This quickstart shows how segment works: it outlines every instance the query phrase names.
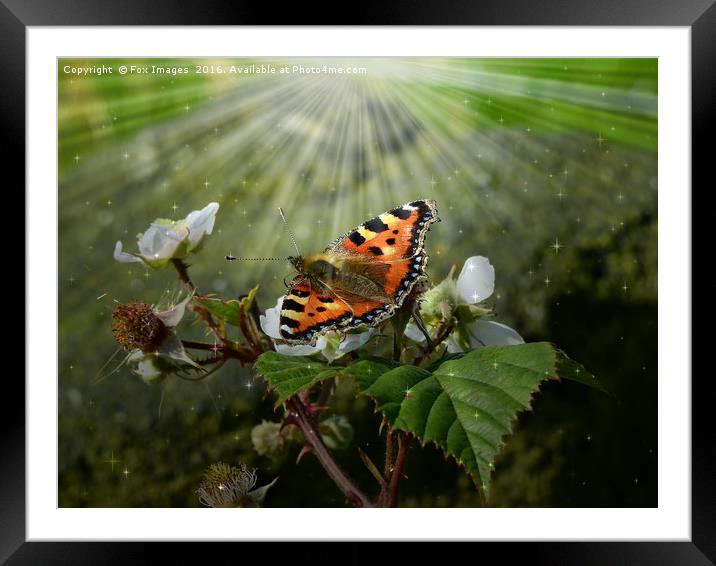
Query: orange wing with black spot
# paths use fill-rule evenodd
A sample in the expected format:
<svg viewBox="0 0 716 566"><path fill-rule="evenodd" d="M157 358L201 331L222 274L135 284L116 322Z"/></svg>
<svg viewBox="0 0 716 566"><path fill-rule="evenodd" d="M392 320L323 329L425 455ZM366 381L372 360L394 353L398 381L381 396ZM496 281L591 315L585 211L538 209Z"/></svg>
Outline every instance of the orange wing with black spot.
<svg viewBox="0 0 716 566"><path fill-rule="evenodd" d="M333 242L325 252L359 256L362 261L370 261L384 265L387 269L381 283L385 294L393 300L387 306L390 312L399 307L412 290L416 282L424 276L427 255L424 250L424 240L431 223L439 221L435 200L426 199L411 202L384 213L362 224L352 231ZM375 319L360 316L353 323L375 323ZM377 318L381 320L385 318L379 311Z"/></svg>
<svg viewBox="0 0 716 566"><path fill-rule="evenodd" d="M280 316L280 334L285 340L303 343L315 341L315 337L320 333L346 325L353 316L353 312L344 301L332 294L326 289L321 289L318 284L312 284L302 276L298 276L291 285L283 300Z"/></svg>

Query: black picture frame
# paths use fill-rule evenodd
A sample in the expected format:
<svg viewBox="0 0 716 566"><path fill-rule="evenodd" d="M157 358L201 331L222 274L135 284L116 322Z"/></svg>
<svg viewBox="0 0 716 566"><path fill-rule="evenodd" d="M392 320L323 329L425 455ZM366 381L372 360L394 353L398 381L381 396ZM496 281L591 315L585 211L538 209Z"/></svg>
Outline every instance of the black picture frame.
<svg viewBox="0 0 716 566"><path fill-rule="evenodd" d="M345 22L336 5L289 4L278 7L270 4L205 0L198 2L127 0L100 2L93 0L0 0L0 89L5 171L16 171L19 183L24 179L25 101L25 34L27 26L138 25L256 25L269 24L385 25L441 25L690 26L692 47L692 179L705 179L713 127L713 103L716 98L716 9L713 0L589 0L495 1L443 0L439 2L363 2L359 10L346 10L353 18ZM716 466L713 453L711 406L714 388L709 372L692 380L692 537L690 542L572 542L488 543L480 553L488 552L509 563L523 557L539 564L716 564ZM2 425L0 429L0 562L11 564L126 564L144 560L159 552L164 562L208 560L207 547L194 544L140 543L25 542L25 429L24 382L6 371L4 389L6 403L0 414ZM349 554L355 559L367 559L375 553L363 548Z"/></svg>

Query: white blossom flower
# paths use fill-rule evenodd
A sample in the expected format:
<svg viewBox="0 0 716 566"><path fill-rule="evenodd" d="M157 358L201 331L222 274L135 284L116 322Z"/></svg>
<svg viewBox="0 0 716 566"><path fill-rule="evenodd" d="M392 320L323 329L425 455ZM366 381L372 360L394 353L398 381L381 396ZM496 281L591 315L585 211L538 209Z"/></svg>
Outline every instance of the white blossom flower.
<svg viewBox="0 0 716 566"><path fill-rule="evenodd" d="M374 332L372 328L356 333L347 333L332 331L318 337L315 345L305 344L292 345L284 343L280 331L280 315L284 298L282 295L277 301L275 307L266 310L259 320L263 332L273 340L276 351L282 354L292 356L309 356L320 352L327 361L331 362L362 346L372 337Z"/></svg>
<svg viewBox="0 0 716 566"><path fill-rule="evenodd" d="M173 330L182 319L191 296L187 296L184 300L164 311L141 304L118 305L113 314L113 329L115 337L120 344L129 351L125 364L136 363L136 367L133 371L147 382L155 381L175 367L175 362L179 362L200 368L187 354L181 341Z"/></svg>
<svg viewBox="0 0 716 566"><path fill-rule="evenodd" d="M523 339L516 331L501 323L482 319L478 307L472 306L471 311L467 318L458 322L458 327L448 340L447 346L449 352L454 353L463 351L468 348L473 349L485 346L501 346L525 343ZM487 299L494 293L495 279L495 270L486 257L480 256L472 256L465 261L454 288L450 285L445 286L446 290L455 289L451 292L457 293L455 305L461 304L474 305ZM410 339L421 344L425 342L425 337L415 324L411 322L406 326L405 335Z"/></svg>
<svg viewBox="0 0 716 566"><path fill-rule="evenodd" d="M219 203L212 202L201 210L190 212L184 220L175 221L164 219L157 219L150 226L148 230L138 236L138 254L129 253L124 251L122 242L118 241L115 246L114 259L122 263L137 262L143 262L152 267L158 267L164 265L171 259L175 258L179 259L198 249L204 236L212 233L216 214L219 208Z"/></svg>

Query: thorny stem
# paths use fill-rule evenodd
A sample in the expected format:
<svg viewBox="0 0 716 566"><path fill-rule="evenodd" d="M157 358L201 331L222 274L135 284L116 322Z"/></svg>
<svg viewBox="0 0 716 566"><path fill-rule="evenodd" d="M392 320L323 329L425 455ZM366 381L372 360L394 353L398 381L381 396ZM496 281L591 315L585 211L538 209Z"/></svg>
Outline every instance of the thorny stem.
<svg viewBox="0 0 716 566"><path fill-rule="evenodd" d="M405 466L409 448L412 440L412 434L406 433L398 432L398 451L388 484L388 488L385 498L382 502L382 506L387 507L396 507L398 499L398 490L400 482L403 479Z"/></svg>
<svg viewBox="0 0 716 566"><path fill-rule="evenodd" d="M421 364L423 360L433 353L444 340L448 338L453 329L454 325L452 323L446 324L441 322L437 327L435 337L431 339L431 343L426 346L421 355L417 356L413 362L413 364L417 366Z"/></svg>
<svg viewBox="0 0 716 566"><path fill-rule="evenodd" d="M393 435L392 431L388 425L386 432L386 452L384 470L384 476L386 479L389 478L393 465Z"/></svg>
<svg viewBox="0 0 716 566"><path fill-rule="evenodd" d="M300 427L307 444L328 474L349 500L358 507L373 507L372 503L347 476L335 461L332 455L322 440L312 420L308 414L305 406L297 396L293 396L286 403L289 413L289 418Z"/></svg>
<svg viewBox="0 0 716 566"><path fill-rule="evenodd" d="M180 279L187 287L191 293L198 292L195 286L191 280L188 274L188 268L187 264L183 262L183 260L175 258L172 258L171 261L178 273Z"/></svg>
<svg viewBox="0 0 716 566"><path fill-rule="evenodd" d="M254 362L257 358L257 354L251 349L238 345L227 342L220 344L212 344L201 342L182 340L182 343L185 348L208 351L211 351L225 359L230 358L237 359L243 363L250 362Z"/></svg>
<svg viewBox="0 0 716 566"><path fill-rule="evenodd" d="M192 299L189 305L190 309L198 314L204 320L211 331L214 335L222 344L227 341L220 331L210 312L204 306ZM188 273L188 265L182 259L172 258L171 261L178 273L180 279L186 286L190 293L194 294L198 294L198 290L191 280Z"/></svg>
<svg viewBox="0 0 716 566"><path fill-rule="evenodd" d="M321 389L316 400L315 405L318 407L324 407L330 396L332 388L335 382L335 378L331 378L326 380L322 384Z"/></svg>

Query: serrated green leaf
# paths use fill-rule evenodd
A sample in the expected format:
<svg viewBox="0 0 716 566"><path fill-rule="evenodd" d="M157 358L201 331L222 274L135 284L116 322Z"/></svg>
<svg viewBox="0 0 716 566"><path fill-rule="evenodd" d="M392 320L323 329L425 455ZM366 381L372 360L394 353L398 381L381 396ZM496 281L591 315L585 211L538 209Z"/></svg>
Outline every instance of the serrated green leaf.
<svg viewBox="0 0 716 566"><path fill-rule="evenodd" d="M341 373L346 373L352 377L357 383L359 391L362 392L375 382L375 380L388 371L400 366L400 364L383 358L370 357L356 362L344 369Z"/></svg>
<svg viewBox="0 0 716 566"><path fill-rule="evenodd" d="M208 309L214 316L228 324L239 327L241 314L241 301L233 299L226 301L221 299L210 297L195 298L196 300Z"/></svg>
<svg viewBox="0 0 716 566"><path fill-rule="evenodd" d="M262 354L255 363L255 368L258 373L267 380L270 388L278 394L277 406L281 404L291 396L319 382L337 375L342 368L329 366L325 363L307 357L291 356L284 355L270 351Z"/></svg>
<svg viewBox="0 0 716 566"><path fill-rule="evenodd" d="M372 397L393 428L411 432L424 443L433 442L464 466L487 497L491 471L505 436L512 432L512 426L519 413L530 408L532 398L542 381L564 377L601 388L596 380L581 366L547 342L510 346L480 348L466 353L461 357L444 360L429 369L406 365L395 367L372 360L364 360L347 367L345 372L355 378L361 393Z"/></svg>

